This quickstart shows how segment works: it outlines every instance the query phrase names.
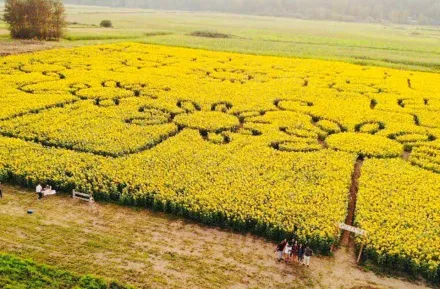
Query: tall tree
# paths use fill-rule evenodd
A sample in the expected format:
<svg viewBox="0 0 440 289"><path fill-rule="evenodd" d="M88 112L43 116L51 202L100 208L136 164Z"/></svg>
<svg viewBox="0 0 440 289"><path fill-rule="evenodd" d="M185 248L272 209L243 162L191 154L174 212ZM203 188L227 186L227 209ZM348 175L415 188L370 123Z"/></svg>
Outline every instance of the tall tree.
<svg viewBox="0 0 440 289"><path fill-rule="evenodd" d="M5 3L4 19L9 26L10 31L12 38L33 39L35 38L43 40L52 39L57 39L61 37L66 23L64 6L60 0L6 0Z"/></svg>

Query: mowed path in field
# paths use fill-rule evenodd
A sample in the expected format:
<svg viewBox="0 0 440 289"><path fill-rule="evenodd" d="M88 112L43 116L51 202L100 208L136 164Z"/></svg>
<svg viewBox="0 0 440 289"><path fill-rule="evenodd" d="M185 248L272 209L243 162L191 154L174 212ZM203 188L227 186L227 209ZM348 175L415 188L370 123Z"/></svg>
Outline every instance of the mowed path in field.
<svg viewBox="0 0 440 289"><path fill-rule="evenodd" d="M339 250L334 258L322 257L312 259L312 268L306 268L295 263L286 264L276 262L274 251L275 244L248 234L244 235L215 228L206 227L181 219L143 209L129 208L111 204L97 204L93 205L62 195L44 198L41 202L31 191L11 186L3 186L4 196L0 203L0 251L15 254L23 258L30 258L39 263L43 263L82 274L92 274L134 285L139 288L354 288L426 288L422 285L418 285L395 279L379 277L370 272L365 272L356 266L352 252L348 252L343 248ZM28 209L34 209L35 213L31 215L26 214Z"/></svg>

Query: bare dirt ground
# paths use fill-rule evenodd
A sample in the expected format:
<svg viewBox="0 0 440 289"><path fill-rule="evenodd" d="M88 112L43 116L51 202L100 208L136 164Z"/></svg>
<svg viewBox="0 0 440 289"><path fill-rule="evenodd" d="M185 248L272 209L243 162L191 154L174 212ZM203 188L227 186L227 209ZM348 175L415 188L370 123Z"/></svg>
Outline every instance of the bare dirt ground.
<svg viewBox="0 0 440 289"><path fill-rule="evenodd" d="M18 40L14 41L4 40L0 42L0 56L5 56L13 54L28 53L52 48L56 46L58 42L48 42L33 40Z"/></svg>
<svg viewBox="0 0 440 289"><path fill-rule="evenodd" d="M404 289L427 288L422 284L416 284L397 279L378 276L371 272L366 272L356 265L353 249L340 248L333 257L313 257L311 267L307 268L296 263L277 262L274 253L275 243L247 234L239 234L216 228L205 227L185 220L143 209L129 208L111 204L91 204L62 195L44 198L41 202L31 191L11 186L3 186L5 193L0 202L0 251L13 254L82 274L92 274L119 280L134 285L139 288L315 288L360 289L395 288ZM27 214L27 209L34 209L35 213L31 215Z"/></svg>

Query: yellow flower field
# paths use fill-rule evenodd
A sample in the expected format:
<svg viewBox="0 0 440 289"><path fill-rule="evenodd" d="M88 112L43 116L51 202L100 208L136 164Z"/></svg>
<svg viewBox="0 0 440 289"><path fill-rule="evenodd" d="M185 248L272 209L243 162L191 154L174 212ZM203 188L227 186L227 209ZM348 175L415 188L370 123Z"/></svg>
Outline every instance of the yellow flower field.
<svg viewBox="0 0 440 289"><path fill-rule="evenodd" d="M440 75L363 66L327 61L255 56L138 44L126 43L50 51L3 57L0 64L0 178L30 186L39 182L46 183L65 191L75 189L93 194L97 200L111 200L125 204L151 207L198 220L206 224L229 226L277 238L294 233L325 255L338 237L334 224L345 221L352 173L356 159L365 159L360 180L355 224L369 232L368 255L382 263L399 263L433 279L438 278L439 263L440 205L438 182L440 177Z"/></svg>

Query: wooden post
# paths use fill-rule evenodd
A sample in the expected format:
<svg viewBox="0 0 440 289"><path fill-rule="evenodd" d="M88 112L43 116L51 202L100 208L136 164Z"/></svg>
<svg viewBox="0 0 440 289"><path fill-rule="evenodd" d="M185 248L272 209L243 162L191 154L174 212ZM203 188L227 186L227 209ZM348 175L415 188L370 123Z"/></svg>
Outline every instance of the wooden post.
<svg viewBox="0 0 440 289"><path fill-rule="evenodd" d="M363 252L364 246L368 241L368 235L369 234L365 233L363 242L362 242L359 254L357 259L357 263L359 263Z"/></svg>

